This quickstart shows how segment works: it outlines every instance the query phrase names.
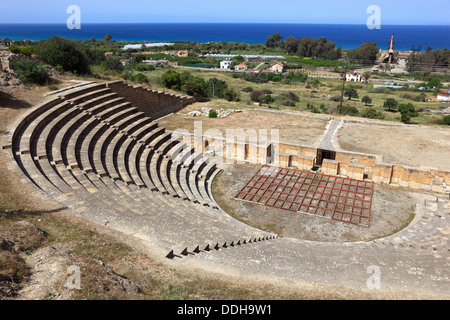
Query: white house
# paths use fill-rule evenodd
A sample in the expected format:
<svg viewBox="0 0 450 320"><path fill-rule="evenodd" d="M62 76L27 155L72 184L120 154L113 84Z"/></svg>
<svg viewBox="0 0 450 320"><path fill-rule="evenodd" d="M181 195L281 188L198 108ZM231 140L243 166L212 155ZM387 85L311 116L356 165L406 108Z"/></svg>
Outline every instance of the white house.
<svg viewBox="0 0 450 320"><path fill-rule="evenodd" d="M365 82L366 79L364 78L362 74L356 71L352 71L354 72L348 72L346 75L346 81L361 82Z"/></svg>
<svg viewBox="0 0 450 320"><path fill-rule="evenodd" d="M234 62L229 59L225 60L220 62L220 69L225 70L231 70L232 64Z"/></svg>
<svg viewBox="0 0 450 320"><path fill-rule="evenodd" d="M438 93L437 100L439 100L441 102L450 102L450 95L448 94L440 93L439 95Z"/></svg>

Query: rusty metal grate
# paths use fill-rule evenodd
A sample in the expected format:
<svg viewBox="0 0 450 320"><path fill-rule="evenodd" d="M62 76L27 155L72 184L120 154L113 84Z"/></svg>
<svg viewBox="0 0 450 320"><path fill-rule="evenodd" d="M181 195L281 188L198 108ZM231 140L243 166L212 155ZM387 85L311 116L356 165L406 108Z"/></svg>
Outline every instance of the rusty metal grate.
<svg viewBox="0 0 450 320"><path fill-rule="evenodd" d="M367 227L369 226L373 193L373 182L333 176L287 168L282 168L266 165L261 168L248 182L236 196L235 199L292 211L304 213Z"/></svg>

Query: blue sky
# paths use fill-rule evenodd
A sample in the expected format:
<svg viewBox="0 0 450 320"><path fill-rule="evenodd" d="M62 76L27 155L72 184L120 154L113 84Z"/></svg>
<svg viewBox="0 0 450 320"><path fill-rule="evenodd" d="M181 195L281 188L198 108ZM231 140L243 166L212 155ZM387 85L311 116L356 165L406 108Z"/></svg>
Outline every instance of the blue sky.
<svg viewBox="0 0 450 320"><path fill-rule="evenodd" d="M378 5L381 10L381 24L434 25L450 25L448 14L450 10L450 0L336 0L277 0L229 0L223 1L207 0L178 0L160 1L130 0L122 1L86 0L0 0L0 23L65 23L69 16L66 12L68 5L78 5L81 9L81 23L146 22L150 23L171 22L203 22L280 23L312 23L365 24L370 15L365 12L370 5Z"/></svg>

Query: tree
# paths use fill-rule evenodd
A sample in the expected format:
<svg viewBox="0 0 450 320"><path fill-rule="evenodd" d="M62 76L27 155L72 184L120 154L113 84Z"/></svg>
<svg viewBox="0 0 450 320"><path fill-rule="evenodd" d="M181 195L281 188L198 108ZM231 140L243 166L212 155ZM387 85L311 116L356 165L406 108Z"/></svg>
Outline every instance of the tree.
<svg viewBox="0 0 450 320"><path fill-rule="evenodd" d="M409 104L403 104L399 105L398 110L400 111L401 115L401 121L405 123L410 123L411 118L420 116L419 115L419 114L412 103L407 103Z"/></svg>
<svg viewBox="0 0 450 320"><path fill-rule="evenodd" d="M438 89L442 87L442 83L440 79L438 78L429 78L427 83L427 87L432 88Z"/></svg>
<svg viewBox="0 0 450 320"><path fill-rule="evenodd" d="M389 111L391 111L396 110L398 106L398 102L393 98L388 98L384 103L383 107Z"/></svg>
<svg viewBox="0 0 450 320"><path fill-rule="evenodd" d="M365 103L366 106L371 103L372 103L372 98L371 98L368 96L364 96L361 101L364 103Z"/></svg>
<svg viewBox="0 0 450 320"><path fill-rule="evenodd" d="M348 100L351 100L351 98L358 98L359 96L357 90L354 88L350 87L350 88L345 89L344 96L348 97Z"/></svg>
<svg viewBox="0 0 450 320"><path fill-rule="evenodd" d="M38 54L41 59L52 66L60 68L65 71L75 72L79 74L86 74L90 72L89 59L86 49L77 44L75 41L55 36L55 37L42 41L38 44L37 51Z"/></svg>
<svg viewBox="0 0 450 320"><path fill-rule="evenodd" d="M169 70L161 76L161 84L165 87L171 89L180 90L181 88L182 83L181 76L178 72L171 70Z"/></svg>
<svg viewBox="0 0 450 320"><path fill-rule="evenodd" d="M264 97L262 102L267 104L269 107L270 108L271 108L270 104L274 102L276 100L270 95L271 94L267 95Z"/></svg>
<svg viewBox="0 0 450 320"><path fill-rule="evenodd" d="M106 41L110 41L112 38L113 37L109 34L107 34L104 36L104 40Z"/></svg>
<svg viewBox="0 0 450 320"><path fill-rule="evenodd" d="M335 60L340 59L342 54L339 46L336 50L335 47L336 43L328 40L324 37L316 39L309 38L308 36L304 38L298 38L298 47L297 52L299 56L306 57L321 58Z"/></svg>
<svg viewBox="0 0 450 320"><path fill-rule="evenodd" d="M195 77L190 77L182 86L182 92L183 92L188 95L196 97L207 97L207 86L205 81L203 78Z"/></svg>
<svg viewBox="0 0 450 320"><path fill-rule="evenodd" d="M377 47L377 43L370 42L366 42L368 43L361 44L359 48L355 49L349 50L348 55L350 61L354 63L358 63L366 65L372 64L376 61L377 57L377 55L380 49Z"/></svg>
<svg viewBox="0 0 450 320"><path fill-rule="evenodd" d="M281 47L283 43L283 38L279 33L275 33L267 38L266 46L270 48L274 48Z"/></svg>
<svg viewBox="0 0 450 320"><path fill-rule="evenodd" d="M298 40L291 36L290 36L286 38L285 43L285 48L288 54L296 53L298 49L298 44L299 44Z"/></svg>

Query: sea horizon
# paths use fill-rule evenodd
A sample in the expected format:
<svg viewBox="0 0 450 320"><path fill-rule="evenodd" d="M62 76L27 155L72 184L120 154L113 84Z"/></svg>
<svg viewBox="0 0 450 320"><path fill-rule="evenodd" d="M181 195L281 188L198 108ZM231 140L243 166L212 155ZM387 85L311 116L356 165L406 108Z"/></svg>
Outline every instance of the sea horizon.
<svg viewBox="0 0 450 320"><path fill-rule="evenodd" d="M112 40L119 42L168 42L179 41L202 42L233 42L255 44L266 42L267 38L277 31L285 40L287 36L318 38L325 37L343 49L353 49L366 42L376 42L379 47L384 50L388 48L390 36L394 33L396 50L409 51L413 46L417 47L421 46L424 51L429 46L435 49L441 49L448 48L450 43L450 25L409 25L399 24L381 25L381 29L370 29L364 24L341 24L295 23L277 23L217 22L212 23L202 22L147 22L93 23L81 23L81 29L69 29L65 23L0 23L0 39L8 38L12 40L24 40L39 41L55 36L59 36L75 40L103 39L105 34L112 34Z"/></svg>

